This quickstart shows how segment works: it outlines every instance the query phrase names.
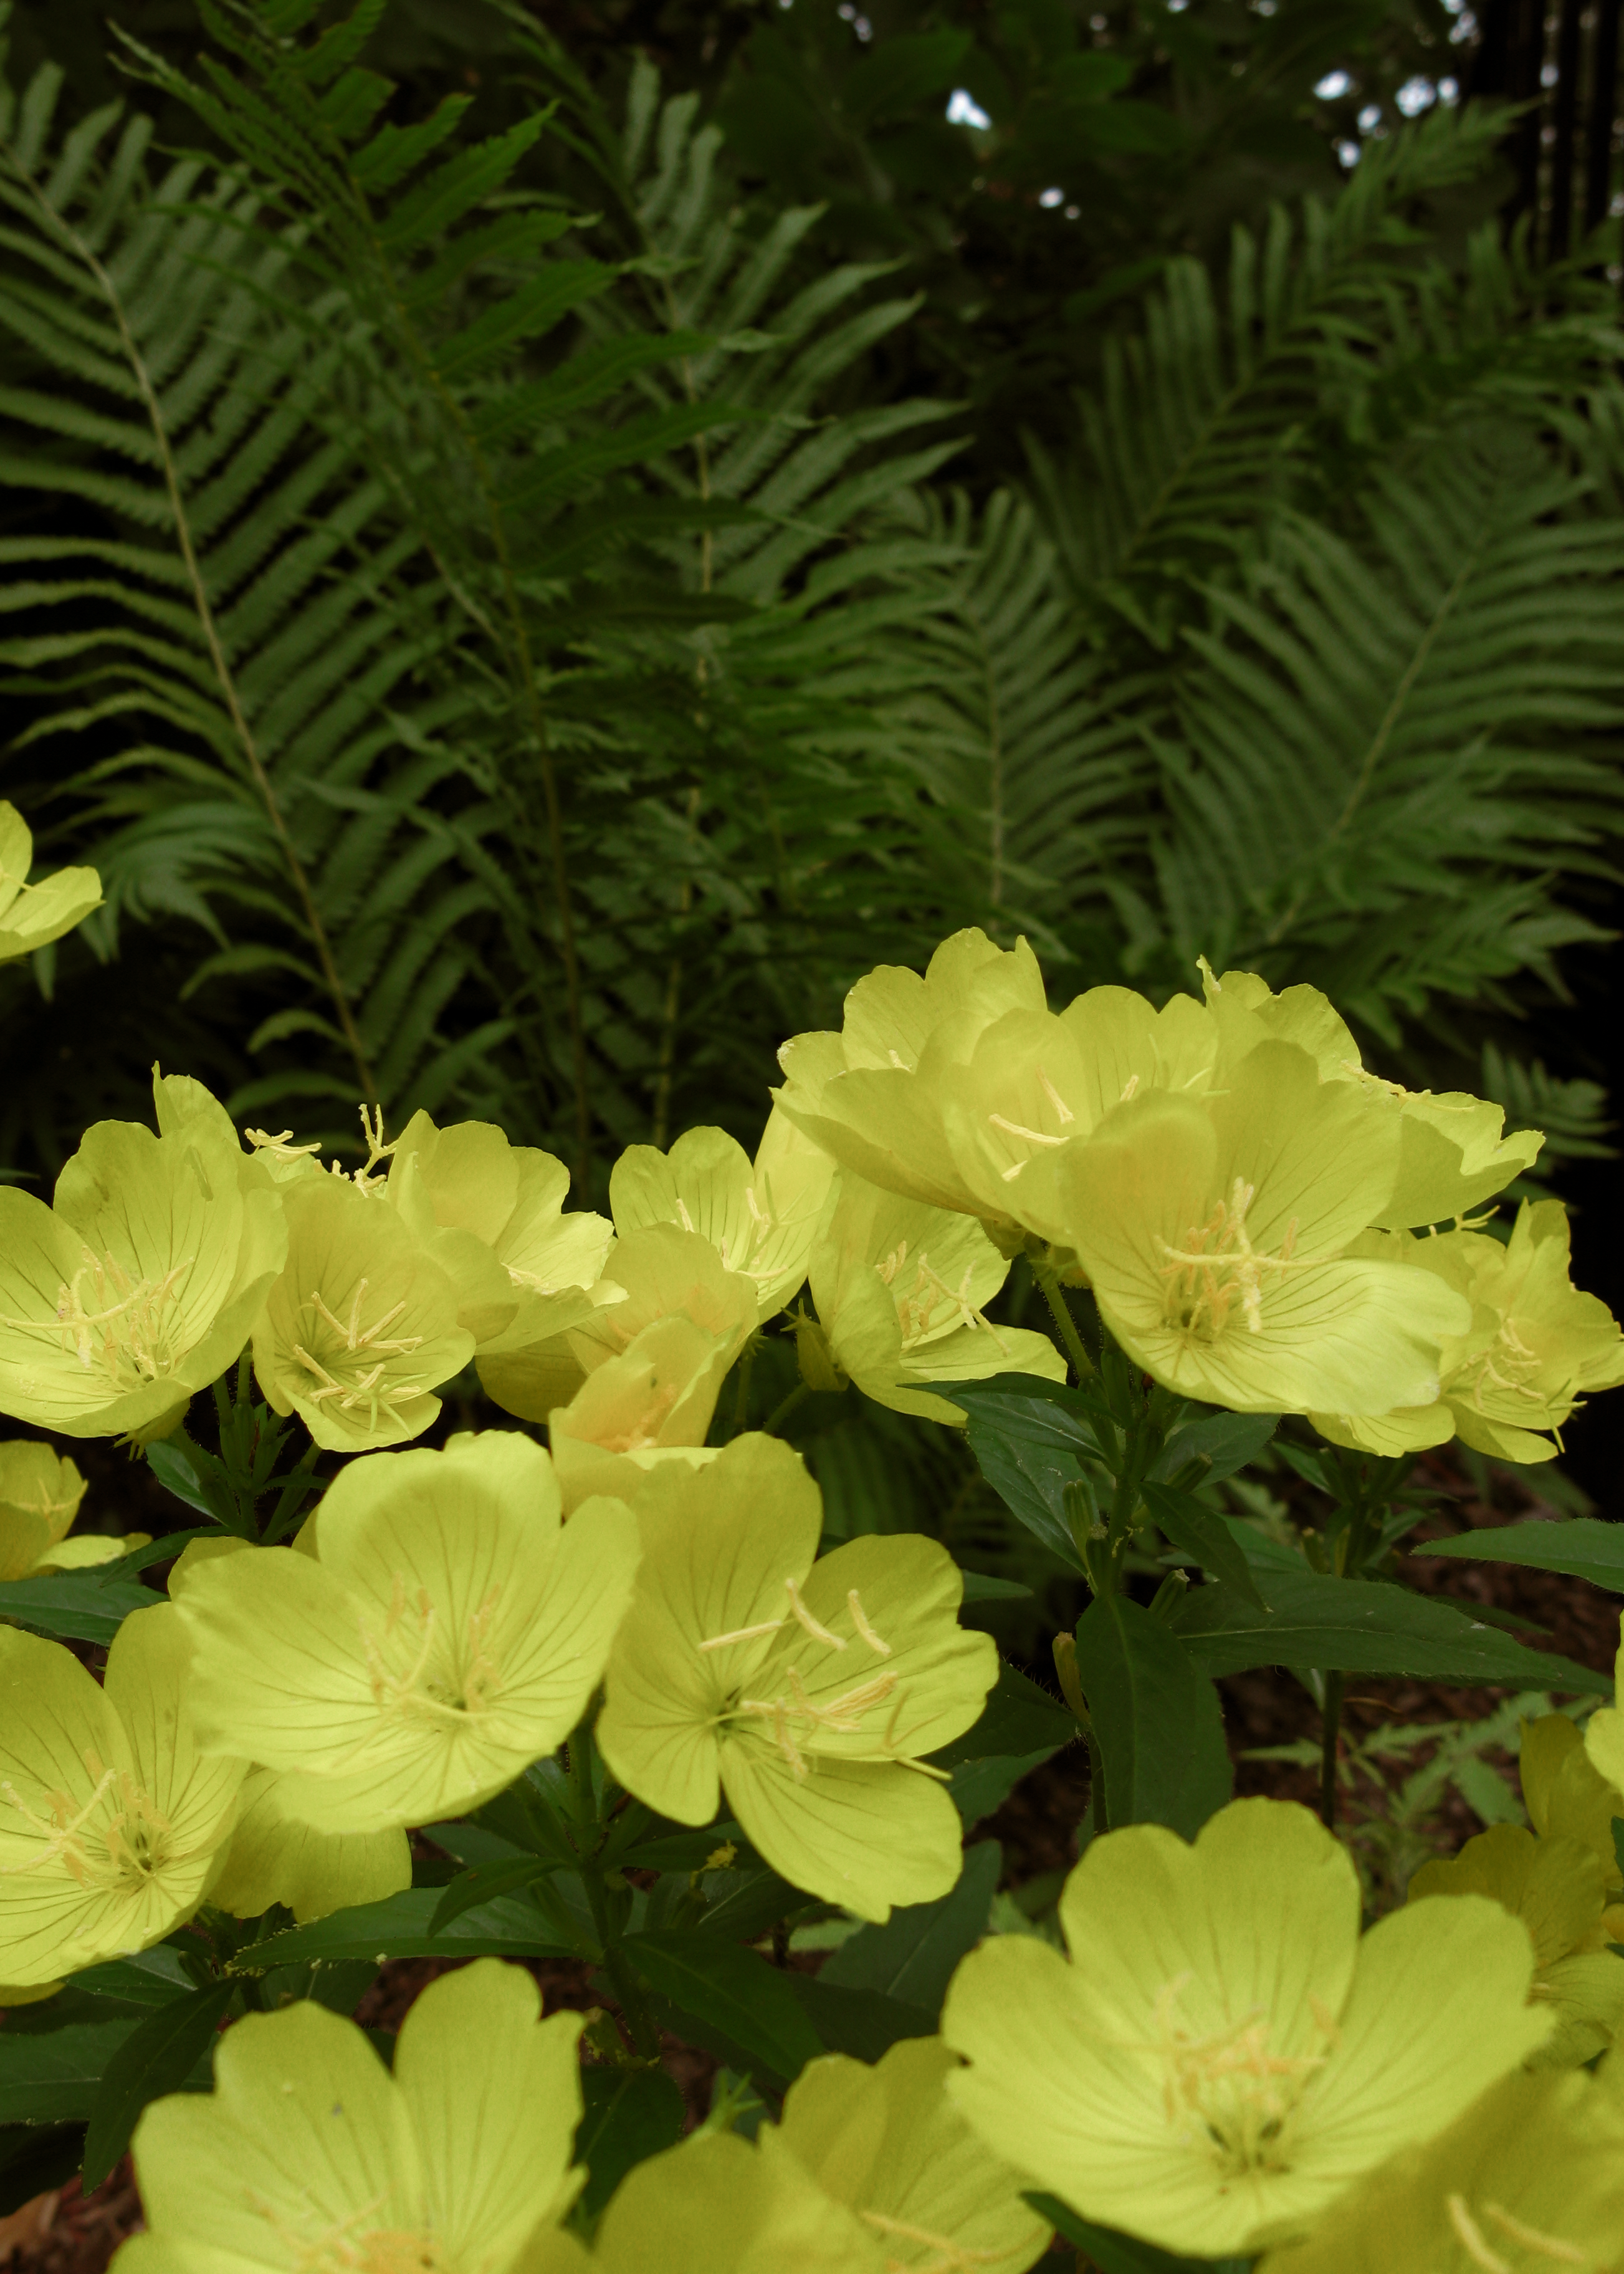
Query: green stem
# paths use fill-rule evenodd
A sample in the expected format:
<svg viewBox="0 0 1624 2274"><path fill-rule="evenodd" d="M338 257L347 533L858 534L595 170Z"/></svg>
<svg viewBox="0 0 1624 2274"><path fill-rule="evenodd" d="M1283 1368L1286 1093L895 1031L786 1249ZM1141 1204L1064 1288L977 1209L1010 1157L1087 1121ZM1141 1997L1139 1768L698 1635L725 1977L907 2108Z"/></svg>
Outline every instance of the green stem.
<svg viewBox="0 0 1624 2274"><path fill-rule="evenodd" d="M583 1855L579 1871L605 1969L639 2054L650 2059L659 2057L659 2038L635 1974L618 1943L610 1918L605 1874L594 1855ZM592 1743L590 1728L582 1726L565 1746L571 1790L572 1810L578 1827L583 1834L598 1824L592 1792Z"/></svg>
<svg viewBox="0 0 1624 2274"><path fill-rule="evenodd" d="M1346 1678L1342 1673L1333 1671L1326 1675L1326 1694L1323 1713L1320 1811L1326 1827L1335 1829L1337 1804L1339 1736Z"/></svg>
<svg viewBox="0 0 1624 2274"><path fill-rule="evenodd" d="M797 1384L782 1398L763 1424L763 1434L776 1434L780 1426L801 1404L810 1393L808 1385L803 1382Z"/></svg>
<svg viewBox="0 0 1624 2274"><path fill-rule="evenodd" d="M1034 1276L1043 1293L1056 1323L1079 1385L1091 1378L1096 1370L1083 1344L1074 1319L1064 1299L1056 1272L1035 1262L1032 1265Z"/></svg>
<svg viewBox="0 0 1624 2274"><path fill-rule="evenodd" d="M1086 1734L1090 1764L1090 1789L1094 1829L1095 1835L1109 1829L1102 1755L1095 1736L1091 1726Z"/></svg>

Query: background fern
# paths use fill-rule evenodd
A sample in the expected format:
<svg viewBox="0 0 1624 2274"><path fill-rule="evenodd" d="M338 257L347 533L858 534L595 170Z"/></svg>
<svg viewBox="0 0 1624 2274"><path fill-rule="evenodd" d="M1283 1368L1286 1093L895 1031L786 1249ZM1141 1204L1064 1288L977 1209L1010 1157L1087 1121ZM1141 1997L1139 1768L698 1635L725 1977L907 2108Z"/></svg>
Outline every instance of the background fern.
<svg viewBox="0 0 1624 2274"><path fill-rule="evenodd" d="M397 91L374 66L394 20L383 0L321 17L304 0L207 0L201 67L124 41L146 101L208 138L209 154L154 164L143 114L107 106L59 120L60 73L36 72L9 117L0 299L11 516L4 534L11 794L34 812L48 854L98 860L112 886L106 917L38 971L59 1009L6 980L12 1086L0 1153L38 1173L139 1080L138 1027L229 1089L239 1114L342 1132L358 1088L388 1105L486 1113L564 1153L589 1186L613 1147L715 1117L751 1135L779 1036L837 1017L841 990L876 960L916 960L958 922L1035 937L1064 989L1121 976L1164 992L1204 953L1326 985L1386 1053L1529 1104L1557 1095L1517 1050L1516 1023L1564 985L1562 953L1601 939L1618 814L1619 332L1587 269L1541 274L1470 210L1501 128L1492 112L1444 108L1367 152L1341 192L1265 198L1205 259L1158 253L1139 290L1108 278L1068 388L986 365L959 403L918 385L921 296L940 282L906 208L888 248L854 258L850 213L772 195L733 88L716 112L636 59L612 93L515 4L496 131L464 93ZM963 39L933 30L874 55L844 114L876 181L900 180L897 122L975 60ZM1093 136L1161 133L1096 72ZM61 1060L93 1005L113 1005L110 1042ZM1576 1146L1605 1144L1600 1103L1571 1091Z"/></svg>

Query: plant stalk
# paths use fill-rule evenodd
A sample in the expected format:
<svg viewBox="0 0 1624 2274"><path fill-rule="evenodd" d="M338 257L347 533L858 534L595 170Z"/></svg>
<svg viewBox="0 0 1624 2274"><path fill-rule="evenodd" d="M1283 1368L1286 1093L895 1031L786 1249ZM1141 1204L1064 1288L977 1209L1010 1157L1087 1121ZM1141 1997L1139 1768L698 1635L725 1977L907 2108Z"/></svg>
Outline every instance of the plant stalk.
<svg viewBox="0 0 1624 2274"><path fill-rule="evenodd" d="M1033 1274L1043 1293L1079 1385L1092 1377L1096 1370L1083 1344L1077 1324L1065 1301L1057 1274L1050 1268L1034 1261Z"/></svg>
<svg viewBox="0 0 1624 2274"><path fill-rule="evenodd" d="M29 173L8 150L16 169L52 228L91 274L109 306L158 448L178 545L193 604L225 706L294 886L332 1004L365 1098L374 1098L377 1086L308 877L242 707L203 582L165 421L145 360L130 328L117 290L107 270L77 231L48 202Z"/></svg>

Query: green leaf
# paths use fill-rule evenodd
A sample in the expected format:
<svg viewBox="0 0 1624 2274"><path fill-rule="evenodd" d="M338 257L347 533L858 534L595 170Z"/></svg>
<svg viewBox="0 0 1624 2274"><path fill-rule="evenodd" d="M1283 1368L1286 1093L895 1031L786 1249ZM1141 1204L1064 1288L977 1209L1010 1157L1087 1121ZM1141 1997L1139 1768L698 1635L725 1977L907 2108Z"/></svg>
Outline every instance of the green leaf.
<svg viewBox="0 0 1624 2274"><path fill-rule="evenodd" d="M430 1922L430 1934L439 1936L452 1923L491 1899L526 1887L557 1868L551 1859L524 1856L478 1865L465 1871L445 1885L438 1905Z"/></svg>
<svg viewBox="0 0 1624 2274"><path fill-rule="evenodd" d="M722 1934L737 1940L752 1941L794 1910L808 1907L809 1897L764 1864L727 1872L725 1891L710 1901L696 1931L709 1935Z"/></svg>
<svg viewBox="0 0 1624 2274"><path fill-rule="evenodd" d="M1154 1480L1169 1480L1193 1458L1203 1464L1202 1482L1219 1482L1254 1460L1274 1436L1281 1416L1197 1410L1196 1417L1172 1432L1149 1473Z"/></svg>
<svg viewBox="0 0 1624 2274"><path fill-rule="evenodd" d="M867 1924L832 1954L817 1977L830 1986L876 1992L934 2016L939 2015L951 1977L959 1962L986 1931L992 1897L1002 1867L1002 1851L997 1842L989 1839L966 1850L959 1879L947 1894L930 1903L897 1908L885 1925Z"/></svg>
<svg viewBox="0 0 1624 2274"><path fill-rule="evenodd" d="M1224 1583L1192 1589L1168 1621L1201 1671L1214 1677L1264 1665L1500 1684L1592 1695L1610 1694L1613 1681L1557 1654L1534 1652L1442 1601L1410 1593L1395 1585L1271 1568L1267 1581L1272 1608L1265 1614Z"/></svg>
<svg viewBox="0 0 1624 2274"><path fill-rule="evenodd" d="M962 1764L987 1759L1033 1756L1044 1758L1077 1737L1077 1726L1069 1708L1006 1660L1000 1660L997 1679L976 1722L967 1731L931 1756L932 1766L952 1771Z"/></svg>
<svg viewBox="0 0 1624 2274"><path fill-rule="evenodd" d="M94 1996L159 2007L187 1994L197 1985L183 1964L180 1952L171 1944L159 1944L146 1951L86 1969L68 1977L68 1988Z"/></svg>
<svg viewBox="0 0 1624 2274"><path fill-rule="evenodd" d="M1178 1548L1197 1558L1206 1570L1233 1586L1260 1611L1269 1608L1255 1580L1247 1557L1221 1516L1205 1508L1190 1495L1165 1484L1147 1480L1142 1488L1144 1501L1155 1522Z"/></svg>
<svg viewBox="0 0 1624 2274"><path fill-rule="evenodd" d="M952 1771L948 1789L967 1833L996 1811L1022 1778L1051 1758L1054 1748L1044 1748L1023 1756L995 1756L960 1765Z"/></svg>
<svg viewBox="0 0 1624 2274"><path fill-rule="evenodd" d="M289 2003L310 2001L350 2018L378 1976L375 1962L370 1959L328 1962L303 1962L273 1969L260 1980L260 1994L267 2010L275 2010Z"/></svg>
<svg viewBox="0 0 1624 2274"><path fill-rule="evenodd" d="M412 1887L379 1902L340 1910L323 1919L282 1931L239 1951L230 1964L237 1973L259 1972L296 1961L372 1960L378 1964L396 1956L467 1957L484 1954L558 1957L582 1955L581 1951L565 1943L533 1900L518 1894L492 1898L436 1934L431 1924L444 1892L435 1887Z"/></svg>
<svg viewBox="0 0 1624 2274"><path fill-rule="evenodd" d="M1555 1522L1533 1522L1469 1532L1451 1540L1427 1543L1410 1550L1410 1555L1501 1562L1583 1578L1604 1589L1624 1594L1624 1525L1596 1518L1581 1517Z"/></svg>
<svg viewBox="0 0 1624 2274"><path fill-rule="evenodd" d="M169 2002L144 2020L124 2038L108 2065L90 2113L84 2150L84 2184L86 2193L100 2185L123 2155L140 2114L150 2100L181 2090L211 2048L221 2022L241 1992L240 1983L214 1984Z"/></svg>
<svg viewBox="0 0 1624 2274"><path fill-rule="evenodd" d="M1124 1595L1098 1596L1079 1621L1075 1637L1078 1672L1102 1761L1107 1821L1113 1826L1136 1822L1159 1822L1190 1839L1232 1793L1233 1777L1217 1692L1168 1626Z"/></svg>
<svg viewBox="0 0 1624 2274"><path fill-rule="evenodd" d="M598 2218L621 2178L636 2165L679 2142L686 2124L686 2105L681 2092L671 2077L661 2069L586 2067L581 2074L584 2111L575 2135L575 2161L585 2165L590 2175L580 2201L589 2220Z"/></svg>
<svg viewBox="0 0 1624 2274"><path fill-rule="evenodd" d="M1031 1600L1033 1589L1021 1582L993 1575L980 1574L966 1570L961 1573L963 1583L962 1601L966 1604L990 1600Z"/></svg>
<svg viewBox="0 0 1624 2274"><path fill-rule="evenodd" d="M124 1617L132 1612L163 1602L165 1598L132 1579L101 1580L94 1567L87 1570L63 1572L0 1585L0 1618L59 1638L107 1645L114 1639Z"/></svg>
<svg viewBox="0 0 1624 2274"><path fill-rule="evenodd" d="M1084 1570L1064 1505L1064 1487L1084 1475L1086 1458L1094 1458L1096 1450L1077 1393L1033 1377L1005 1375L996 1382L934 1382L932 1388L966 1411L967 1440L983 1474L1012 1514L1071 1571Z"/></svg>
<svg viewBox="0 0 1624 2274"><path fill-rule="evenodd" d="M741 1828L731 1819L694 1831L672 1832L636 1841L615 1860L621 1869L645 1869L658 1871L695 1871L703 1868L716 1851L730 1842L737 1846L745 1841Z"/></svg>
<svg viewBox="0 0 1624 2274"><path fill-rule="evenodd" d="M0 2124L42 2125L88 2120L104 2073L120 2045L142 2022L126 2015L104 2022L67 2023L58 2029L14 2033L10 2026L0 2031Z"/></svg>
<svg viewBox="0 0 1624 2274"><path fill-rule="evenodd" d="M829 1983L824 1973L814 1976L791 1969L784 1977L811 2022L824 2048L872 2063L877 2061L891 2044L905 2038L936 2036L938 2018L921 2008L891 1998L877 1991L854 1989Z"/></svg>
<svg viewBox="0 0 1624 2274"><path fill-rule="evenodd" d="M1173 2256L1151 2243L1099 2226L1083 2218L1057 2198L1040 2192L1026 2192L1024 2200L1088 2258L1100 2274L1245 2274L1252 2262L1246 2259L1193 2260Z"/></svg>
<svg viewBox="0 0 1624 2274"><path fill-rule="evenodd" d="M620 1948L657 1994L679 2009L708 2022L780 2078L791 2079L823 2048L783 1974L750 1950L710 1934L680 1930L662 1930L624 1937Z"/></svg>

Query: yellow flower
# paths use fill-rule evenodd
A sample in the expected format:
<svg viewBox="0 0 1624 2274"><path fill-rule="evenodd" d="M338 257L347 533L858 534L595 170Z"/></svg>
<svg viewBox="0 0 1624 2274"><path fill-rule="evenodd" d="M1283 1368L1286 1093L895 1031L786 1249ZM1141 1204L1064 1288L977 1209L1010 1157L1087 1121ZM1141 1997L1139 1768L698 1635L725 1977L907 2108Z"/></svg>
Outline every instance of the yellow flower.
<svg viewBox="0 0 1624 2274"><path fill-rule="evenodd" d="M939 2037L906 2039L893 2045L874 2067L837 2053L810 2063L790 2089L783 2107L780 2139L826 2194L853 2210L882 2246L888 2269L951 2274L982 2268L994 2274L1020 2274L1045 2252L1051 2230L1024 2203L1024 2178L991 2152L966 2122L944 2089L958 2060Z"/></svg>
<svg viewBox="0 0 1624 2274"><path fill-rule="evenodd" d="M598 1215L562 1211L570 1178L560 1162L538 1148L514 1146L495 1125L470 1121L440 1129L425 1112L415 1113L390 1149L387 1196L460 1290L459 1324L474 1333L478 1358L523 1348L560 1332L591 1309L590 1290L599 1276L612 1237L611 1225Z"/></svg>
<svg viewBox="0 0 1624 2274"><path fill-rule="evenodd" d="M239 1354L286 1253L280 1198L252 1186L252 1170L221 1111L171 1114L162 1081L155 1082L162 1134L131 1123L104 1122L93 1126L58 1179L51 1207L11 1187L0 1188L0 1411L71 1436L162 1434L177 1426L192 1394L220 1376Z"/></svg>
<svg viewBox="0 0 1624 2274"><path fill-rule="evenodd" d="M16 960L65 935L102 902L99 873L93 868L64 869L31 886L26 880L33 856L33 836L16 808L0 800L0 961Z"/></svg>
<svg viewBox="0 0 1624 2274"><path fill-rule="evenodd" d="M1603 1302L1575 1290L1569 1282L1569 1225L1560 1201L1522 1204L1507 1243L1464 1230L1432 1236L1370 1233L1356 1251L1432 1275L1458 1292L1471 1306L1471 1325L1440 1346L1440 1396L1434 1403L1363 1422L1343 1415L1313 1415L1316 1424L1331 1441L1376 1453L1395 1453L1446 1442L1452 1435L1491 1456L1525 1464L1552 1459L1560 1449L1560 1432L1585 1392L1624 1382L1624 1337Z"/></svg>
<svg viewBox="0 0 1624 2274"><path fill-rule="evenodd" d="M241 1758L204 1758L199 1751L189 1696L187 1643L177 1610L162 1604L132 1614L118 1629L100 1686L66 1647L15 1630L0 1630L0 1978L17 1984L42 1983L117 1954L147 1948L192 1915L205 1896L233 1829L245 1765Z"/></svg>
<svg viewBox="0 0 1624 2274"><path fill-rule="evenodd" d="M1585 2075L1507 2076L1431 2145L1403 2150L1335 2207L1304 2243L1268 2255L1259 2274L1598 2274L1617 2266L1624 2219L1624 2125L1613 2094Z"/></svg>
<svg viewBox="0 0 1624 2274"><path fill-rule="evenodd" d="M298 1547L219 1555L187 1567L177 1606L195 1644L191 1696L203 1743L282 1772L274 1801L282 1812L325 1831L351 1834L437 1821L481 1805L570 1733L595 1687L629 1593L636 1556L635 1525L625 1507L600 1500L560 1526L558 1492L545 1453L510 1432L455 1438L447 1449L367 1457L348 1464L329 1488Z"/></svg>
<svg viewBox="0 0 1624 2274"><path fill-rule="evenodd" d="M523 2263L538 2229L566 2213L584 2174L569 2169L582 2102L576 2048L581 2017L565 2013L538 2022L540 1992L524 1969L488 1958L430 1984L413 2003L397 2038L392 2075L359 2028L310 2000L238 2022L218 2044L212 2094L179 2094L154 2102L144 2112L132 2145L147 2227L119 2252L120 2274L499 2274Z"/></svg>
<svg viewBox="0 0 1624 2274"><path fill-rule="evenodd" d="M624 1352L593 1368L570 1402L549 1413L549 1442L567 1515L593 1494L631 1498L646 1472L672 1460L690 1467L703 1465L715 1452L704 1445L721 1385L737 1351L733 1336L709 1331L685 1313L652 1321L635 1335Z"/></svg>
<svg viewBox="0 0 1624 2274"><path fill-rule="evenodd" d="M990 1323L984 1308L1002 1288L1011 1264L974 1218L900 1198L843 1171L831 1197L810 1260L811 1289L828 1348L840 1370L878 1404L940 1421L962 1422L962 1410L923 1387L931 1381L964 1380L1011 1371L1064 1382L1066 1362L1047 1335Z"/></svg>
<svg viewBox="0 0 1624 2274"><path fill-rule="evenodd" d="M1624 1794L1598 1772L1587 1750L1584 1734L1567 1714L1553 1713L1521 1722L1520 1783L1531 1823L1540 1836L1575 1838L1590 1849L1601 1861L1610 1886L1617 1885L1620 1877L1611 1819L1624 1817Z"/></svg>
<svg viewBox="0 0 1624 2274"><path fill-rule="evenodd" d="M538 2235L525 2261L523 2274L887 2274L899 2261L844 2206L811 2180L771 2125L763 2125L754 2144L733 2134L700 2131L676 2147L637 2163L613 2195L590 2252L575 2237L562 2229ZM951 2261L937 2274L960 2273Z"/></svg>
<svg viewBox="0 0 1624 2274"><path fill-rule="evenodd" d="M1210 1097L1155 1090L1116 1106L1086 1144L1064 1149L1048 1172L1065 1231L1089 1275L1102 1318L1121 1345L1158 1380L1184 1395L1240 1411L1326 1411L1366 1416L1436 1401L1441 1343L1470 1324L1469 1304L1439 1278L1359 1254L1357 1244L1390 1186L1399 1142L1396 1121L1356 1083L1320 1081L1312 1056L1294 1043L1267 1041L1251 1050Z"/></svg>
<svg viewBox="0 0 1624 2274"><path fill-rule="evenodd" d="M458 1289L392 1208L342 1177L312 1175L281 1188L288 1227L288 1261L268 1292L253 1331L254 1369L266 1401L281 1415L297 1412L318 1444L331 1450L357 1451L397 1443L428 1428L440 1411L432 1389L462 1369L473 1352L473 1336L457 1324Z"/></svg>
<svg viewBox="0 0 1624 2274"><path fill-rule="evenodd" d="M1327 998L1313 988L1296 985L1276 997L1259 975L1236 971L1216 979L1203 961L1201 967L1207 1005L1219 1033L1224 1067L1234 1065L1263 1041L1286 1041L1306 1049L1314 1056L1322 1080L1347 1080L1364 1087L1397 1122L1400 1145L1393 1183L1372 1225L1398 1230L1450 1222L1469 1213L1530 1166L1545 1141L1541 1133L1528 1130L1502 1137L1504 1109L1465 1093L1411 1092L1366 1070L1351 1034Z"/></svg>
<svg viewBox="0 0 1624 2274"><path fill-rule="evenodd" d="M815 1562L822 1522L821 1495L798 1456L778 1439L741 1435L702 1471L667 1466L650 1473L635 1499L643 1552L635 1596L612 1651L597 1739L613 1774L638 1798L682 1824L703 1825L715 1815L721 1791L757 1851L793 1883L872 1920L886 1919L892 1903L926 1902L949 1891L961 1869L961 1827L951 1798L921 1758L959 1736L978 1718L997 1668L992 1640L958 1625L963 1578L938 1543L912 1535L867 1535Z"/></svg>
<svg viewBox="0 0 1624 2274"><path fill-rule="evenodd" d="M981 1214L981 1204L961 1174L944 1131L936 1061L951 1035L950 1061L965 1057L978 1035L1009 1011L1046 1014L1044 988L1036 960L1023 939L1011 953L1000 951L977 929L954 934L934 952L925 975L897 967L881 967L858 983L846 998L842 1031L794 1036L778 1052L786 1083L774 1096L784 1115L836 1160L880 1186L936 1207Z"/></svg>
<svg viewBox="0 0 1624 2274"><path fill-rule="evenodd" d="M735 1140L717 1127L690 1129L665 1155L652 1146L632 1146L621 1155L611 1175L611 1206L617 1232L622 1237L651 1224L673 1224L710 1242L726 1270L750 1278L757 1291L758 1318L766 1320L783 1308L802 1283L817 1224L834 1171L833 1161L775 1108L753 1163Z"/></svg>
<svg viewBox="0 0 1624 2274"><path fill-rule="evenodd" d="M0 1445L0 1581L14 1581L38 1569L64 1540L75 1518L87 1486L72 1461L60 1458L48 1443L14 1440ZM105 1543L116 1554L123 1547L120 1541Z"/></svg>
<svg viewBox="0 0 1624 2274"><path fill-rule="evenodd" d="M1544 2041L1552 2016L1527 2003L1533 1954L1523 1927L1480 1895L1415 1906L1386 1917L1361 1939L1359 1884L1346 1850L1303 1808L1251 1798L1221 1809L1190 1847L1162 1826L1139 1824L1094 1839L1067 1881L1059 1909L1070 1959L1034 1936L994 1936L961 1963L948 1993L942 2036L971 2063L947 2087L989 2148L1086 2218L1199 2258L1245 2254L1308 2232L1350 2186L1398 2150L1433 2137Z"/></svg>
<svg viewBox="0 0 1624 2274"><path fill-rule="evenodd" d="M406 1833L397 1826L366 1832L322 1830L304 1822L285 1807L286 1780L276 1771L255 1767L244 1779L237 1822L208 1899L214 1907L243 1918L256 1918L278 1903L289 1908L300 1924L342 1909L380 1901L411 1885L411 1854Z"/></svg>
<svg viewBox="0 0 1624 2274"><path fill-rule="evenodd" d="M1556 2010L1556 2028L1530 2059L1530 2066L1559 2067L1586 2062L1611 2044L1624 2014L1624 1962L1607 1949L1606 1886L1610 1876L1592 1849L1572 1837L1540 1837L1519 1826L1498 1825L1470 1840L1455 1858L1424 1864L1410 1880L1409 1901L1473 1894L1488 1896L1524 1924L1533 1946L1536 1963L1532 1999Z"/></svg>

